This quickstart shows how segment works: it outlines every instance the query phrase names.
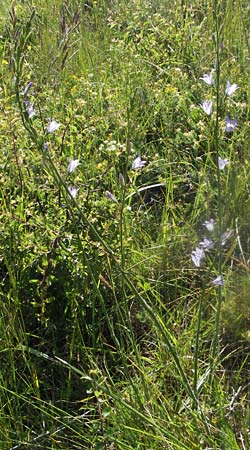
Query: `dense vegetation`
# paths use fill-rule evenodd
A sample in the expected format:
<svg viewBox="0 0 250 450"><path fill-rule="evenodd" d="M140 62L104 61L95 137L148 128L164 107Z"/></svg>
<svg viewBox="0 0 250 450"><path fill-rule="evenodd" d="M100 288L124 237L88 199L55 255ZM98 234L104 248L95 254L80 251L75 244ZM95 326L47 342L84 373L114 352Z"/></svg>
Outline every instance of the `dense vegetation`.
<svg viewBox="0 0 250 450"><path fill-rule="evenodd" d="M0 6L0 99L1 109L0 132L1 150L0 171L1 215L0 254L0 368L0 449L5 450L44 449L141 450L230 450L250 448L249 348L250 344L250 158L249 103L250 81L250 6L247 0L100 0L84 2L80 0L1 1Z"/></svg>

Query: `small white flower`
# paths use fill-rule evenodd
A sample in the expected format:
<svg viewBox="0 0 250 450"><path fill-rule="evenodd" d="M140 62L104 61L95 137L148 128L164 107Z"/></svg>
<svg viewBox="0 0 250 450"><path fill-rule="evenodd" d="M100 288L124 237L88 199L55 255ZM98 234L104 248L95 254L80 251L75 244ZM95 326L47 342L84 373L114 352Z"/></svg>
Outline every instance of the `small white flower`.
<svg viewBox="0 0 250 450"><path fill-rule="evenodd" d="M76 168L79 164L79 160L77 159L75 160L71 160L69 164L68 163L68 167L67 169L68 173L72 173Z"/></svg>
<svg viewBox="0 0 250 450"><path fill-rule="evenodd" d="M139 156L136 158L135 159L132 164L132 169L135 170L143 168L146 163L146 161L145 160L141 160L141 157Z"/></svg>
<svg viewBox="0 0 250 450"><path fill-rule="evenodd" d="M52 133L57 130L58 130L58 128L62 125L54 120L51 120L47 128L47 133Z"/></svg>
<svg viewBox="0 0 250 450"><path fill-rule="evenodd" d="M214 244L212 240L208 238L204 237L203 241L202 241L199 243L200 247L206 251L207 249L207 251L213 248L214 246Z"/></svg>
<svg viewBox="0 0 250 450"><path fill-rule="evenodd" d="M210 85L210 86L214 84L214 81L212 72L209 74L204 74L200 79L204 81L206 84Z"/></svg>
<svg viewBox="0 0 250 450"><path fill-rule="evenodd" d="M68 186L68 191L73 198L75 198L79 190L79 188L76 188L73 186L69 187Z"/></svg>
<svg viewBox="0 0 250 450"><path fill-rule="evenodd" d="M198 247L197 246L193 252L192 250L191 257L191 258L196 267L200 267L202 259L206 258L205 257L205 253L203 249Z"/></svg>
<svg viewBox="0 0 250 450"><path fill-rule="evenodd" d="M227 83L225 93L226 95L230 96L238 89L238 85L236 84L231 84L230 81L227 81Z"/></svg>
<svg viewBox="0 0 250 450"><path fill-rule="evenodd" d="M217 278L215 278L212 282L213 285L216 286L223 286L225 283L221 275L218 275Z"/></svg>
<svg viewBox="0 0 250 450"><path fill-rule="evenodd" d="M209 221L205 221L203 225L207 228L208 231L213 231L215 226L215 222L214 219L210 219Z"/></svg>
<svg viewBox="0 0 250 450"><path fill-rule="evenodd" d="M200 104L200 105L203 110L207 115L211 115L212 111L212 101L210 100L206 100L204 101Z"/></svg>
<svg viewBox="0 0 250 450"><path fill-rule="evenodd" d="M219 157L218 158L218 164L219 170L224 170L224 169L229 163L228 159L223 159Z"/></svg>

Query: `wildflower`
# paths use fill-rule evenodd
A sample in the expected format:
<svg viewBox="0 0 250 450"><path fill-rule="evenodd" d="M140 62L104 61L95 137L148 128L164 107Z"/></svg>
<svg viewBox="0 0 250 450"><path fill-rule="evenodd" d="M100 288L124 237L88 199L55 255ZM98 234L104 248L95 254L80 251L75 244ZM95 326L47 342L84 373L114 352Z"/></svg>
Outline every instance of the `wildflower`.
<svg viewBox="0 0 250 450"><path fill-rule="evenodd" d="M196 267L200 267L202 259L206 258L205 257L205 253L203 249L198 247L197 246L193 252L192 250L191 257L191 258Z"/></svg>
<svg viewBox="0 0 250 450"><path fill-rule="evenodd" d="M69 164L68 163L68 167L67 169L68 173L72 173L76 168L79 164L79 160L77 159L75 160L71 160Z"/></svg>
<svg viewBox="0 0 250 450"><path fill-rule="evenodd" d="M118 203L117 199L116 198L110 191L106 191L106 196L111 200L116 203Z"/></svg>
<svg viewBox="0 0 250 450"><path fill-rule="evenodd" d="M224 169L229 163L228 159L223 159L219 157L218 158L218 164L219 170L224 170Z"/></svg>
<svg viewBox="0 0 250 450"><path fill-rule="evenodd" d="M27 111L29 119L33 118L35 116L36 112L32 104L28 104L30 105L27 105Z"/></svg>
<svg viewBox="0 0 250 450"><path fill-rule="evenodd" d="M29 82L26 86L22 92L22 95L26 96L28 93L33 84L32 82Z"/></svg>
<svg viewBox="0 0 250 450"><path fill-rule="evenodd" d="M212 282L213 285L216 286L223 286L225 283L221 275L218 275L217 278L215 278Z"/></svg>
<svg viewBox="0 0 250 450"><path fill-rule="evenodd" d="M210 100L206 100L204 101L200 104L200 105L203 110L207 115L211 115L212 111L212 101Z"/></svg>
<svg viewBox="0 0 250 450"><path fill-rule="evenodd" d="M62 125L54 120L51 120L47 128L47 133L52 133L58 129L58 128Z"/></svg>
<svg viewBox="0 0 250 450"><path fill-rule="evenodd" d="M202 249L206 251L207 249L207 251L213 248L214 244L212 240L209 238L204 237L203 242L202 240L199 244Z"/></svg>
<svg viewBox="0 0 250 450"><path fill-rule="evenodd" d="M238 85L236 84L231 84L228 80L227 83L225 93L226 95L230 96L238 89Z"/></svg>
<svg viewBox="0 0 250 450"><path fill-rule="evenodd" d="M237 125L238 121L237 119L230 119L227 115L226 120L225 131L228 133L234 132L233 131Z"/></svg>
<svg viewBox="0 0 250 450"><path fill-rule="evenodd" d="M213 231L214 229L215 223L214 219L210 219L209 221L205 221L203 225L207 228L208 231Z"/></svg>
<svg viewBox="0 0 250 450"><path fill-rule="evenodd" d="M66 188L68 189L68 191L73 198L75 198L79 190L79 188L75 188L74 186Z"/></svg>
<svg viewBox="0 0 250 450"><path fill-rule="evenodd" d="M204 81L206 84L210 85L210 86L214 84L214 81L212 72L209 74L204 74L200 79Z"/></svg>
<svg viewBox="0 0 250 450"><path fill-rule="evenodd" d="M223 247L226 244L227 240L231 238L234 234L234 230L230 230L225 232L221 235L220 242Z"/></svg>
<svg viewBox="0 0 250 450"><path fill-rule="evenodd" d="M119 183L122 188L125 184L124 175L123 177L122 173L119 173L119 178L118 176L119 180Z"/></svg>
<svg viewBox="0 0 250 450"><path fill-rule="evenodd" d="M146 161L145 160L141 160L141 157L139 156L136 158L135 159L132 164L132 169L135 170L143 168L146 163Z"/></svg>

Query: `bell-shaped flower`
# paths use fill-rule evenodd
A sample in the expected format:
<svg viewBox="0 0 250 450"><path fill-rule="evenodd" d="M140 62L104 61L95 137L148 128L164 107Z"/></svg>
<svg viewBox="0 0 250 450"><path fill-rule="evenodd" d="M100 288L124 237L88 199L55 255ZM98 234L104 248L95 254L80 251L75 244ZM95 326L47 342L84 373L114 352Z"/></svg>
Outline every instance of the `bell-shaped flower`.
<svg viewBox="0 0 250 450"><path fill-rule="evenodd" d="M146 163L146 161L141 159L141 156L136 157L132 164L132 169L135 170L143 168Z"/></svg>
<svg viewBox="0 0 250 450"><path fill-rule="evenodd" d="M214 243L213 242L210 238L204 237L203 242L202 240L199 244L200 248L201 248L206 251L208 251L214 247Z"/></svg>
<svg viewBox="0 0 250 450"><path fill-rule="evenodd" d="M57 130L58 130L58 128L62 125L59 123L55 121L57 120L51 120L49 124L48 125L47 129L47 133L52 133Z"/></svg>
<svg viewBox="0 0 250 450"><path fill-rule="evenodd" d="M222 159L221 157L218 157L218 164L219 170L224 170L225 167L229 164L230 164L228 160L229 159L224 158L226 159Z"/></svg>
<svg viewBox="0 0 250 450"><path fill-rule="evenodd" d="M200 104L200 105L203 110L207 115L211 115L212 111L212 101L210 100L206 100L204 101Z"/></svg>
<svg viewBox="0 0 250 450"><path fill-rule="evenodd" d="M212 72L209 74L205 74L199 79L205 82L206 84L210 85L210 86L214 84L214 81Z"/></svg>
<svg viewBox="0 0 250 450"><path fill-rule="evenodd" d="M230 119L227 115L226 119L225 130L227 133L231 133L236 128L238 121L237 119Z"/></svg>
<svg viewBox="0 0 250 450"><path fill-rule="evenodd" d="M196 267L200 267L202 259L204 259L206 255L205 254L204 250L202 248L196 247L194 251L192 251L191 256L191 258Z"/></svg>
<svg viewBox="0 0 250 450"><path fill-rule="evenodd" d="M75 198L79 190L80 189L73 186L72 186L67 188L68 190L68 191L73 198Z"/></svg>
<svg viewBox="0 0 250 450"><path fill-rule="evenodd" d="M205 221L203 225L207 228L207 230L211 232L212 231L214 230L215 224L214 218L213 220L212 218L207 221Z"/></svg>
<svg viewBox="0 0 250 450"><path fill-rule="evenodd" d="M227 83L225 93L226 95L230 96L238 89L238 85L234 83L235 84L231 84L230 81L227 81Z"/></svg>
<svg viewBox="0 0 250 450"><path fill-rule="evenodd" d="M213 285L216 286L222 286L226 283L225 282L222 277L222 275L218 275L212 282Z"/></svg>
<svg viewBox="0 0 250 450"><path fill-rule="evenodd" d="M75 160L71 160L69 164L68 165L67 171L68 173L72 173L76 168L79 164L79 160L77 159Z"/></svg>
<svg viewBox="0 0 250 450"><path fill-rule="evenodd" d="M25 104L29 119L33 118L35 116L36 112L33 106L33 104L31 104L29 100L26 99L24 102Z"/></svg>

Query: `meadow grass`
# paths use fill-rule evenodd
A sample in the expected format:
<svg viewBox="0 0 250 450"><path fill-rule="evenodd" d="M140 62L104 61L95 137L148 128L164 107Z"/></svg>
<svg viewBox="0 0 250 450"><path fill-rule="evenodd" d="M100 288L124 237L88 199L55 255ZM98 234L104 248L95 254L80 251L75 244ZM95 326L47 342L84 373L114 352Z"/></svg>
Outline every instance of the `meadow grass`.
<svg viewBox="0 0 250 450"><path fill-rule="evenodd" d="M0 405L0 448L4 450L30 449L179 450L223 450L250 448L249 349L250 342L249 267L250 162L249 157L249 81L250 67L249 42L250 8L244 0L146 1L121 1L38 0L0 3L1 110L0 131L1 154L0 321L1 338ZM234 92L225 91L228 82L238 85Z"/></svg>

